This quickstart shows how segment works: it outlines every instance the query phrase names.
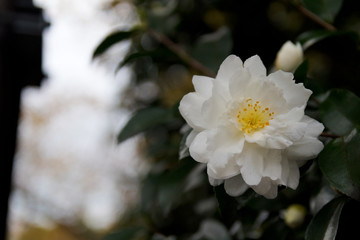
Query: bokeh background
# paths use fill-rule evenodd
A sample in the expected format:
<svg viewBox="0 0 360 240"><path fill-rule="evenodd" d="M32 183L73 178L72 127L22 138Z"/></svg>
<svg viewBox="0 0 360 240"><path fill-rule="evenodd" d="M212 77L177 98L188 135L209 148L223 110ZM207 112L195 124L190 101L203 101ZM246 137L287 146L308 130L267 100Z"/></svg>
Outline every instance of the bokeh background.
<svg viewBox="0 0 360 240"><path fill-rule="evenodd" d="M192 74L205 74L171 48L173 44L214 72L228 54L233 53L245 59L257 53L271 72L277 53L285 41L305 40L303 33L312 30L325 30L323 26L312 19L299 7L303 1L277 0L252 1L216 0L152 0L148 1L114 0L3 0L0 4L0 40L1 120L4 187L2 229L7 240L56 239L99 239L119 229L137 226L147 226L147 232L137 239L214 239L204 233L214 228L215 234L229 231L235 239L266 239L262 233L274 227L267 236L277 237L282 231L284 239L303 239L306 225L295 231L283 223L282 213L285 208L296 200L307 208L308 214L305 222L310 222L310 216L335 196L336 192L323 182L318 169L314 168L303 183L325 186L320 189L300 189L298 193L286 192L275 202L258 201L241 212L249 220L242 223L221 221L212 189L208 184L202 168L187 162L178 163L178 153L183 131L183 122L172 118L160 128L156 128L117 144L118 134L135 111L147 106L175 109L182 96L192 90L191 81ZM360 60L357 36L360 32L360 10L353 1L344 0L340 10L328 20L340 31L308 47L304 54L308 62L306 74L313 80L309 86L318 97L332 87L347 88L359 96ZM130 36L110 46L94 58L94 51L110 33L131 31L135 26L142 26L152 31ZM307 113L318 119L317 113L310 108ZM351 205L347 211L358 209L358 205ZM235 238L234 232L242 232ZM127 239L114 237L108 239Z"/></svg>

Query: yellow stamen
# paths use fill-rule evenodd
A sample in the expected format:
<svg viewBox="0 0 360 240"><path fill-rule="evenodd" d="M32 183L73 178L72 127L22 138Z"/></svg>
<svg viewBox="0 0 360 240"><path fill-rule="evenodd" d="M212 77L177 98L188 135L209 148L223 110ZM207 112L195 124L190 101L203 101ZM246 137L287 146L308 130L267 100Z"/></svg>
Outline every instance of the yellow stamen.
<svg viewBox="0 0 360 240"><path fill-rule="evenodd" d="M248 108L243 107L238 110L237 115L239 129L245 133L249 134L257 131L266 127L270 125L269 121L273 119L274 112L270 112L269 107L262 107L263 102L262 104L260 101L255 101L255 102L250 98L246 100L241 104L240 103L240 107L245 105L246 107L246 104Z"/></svg>

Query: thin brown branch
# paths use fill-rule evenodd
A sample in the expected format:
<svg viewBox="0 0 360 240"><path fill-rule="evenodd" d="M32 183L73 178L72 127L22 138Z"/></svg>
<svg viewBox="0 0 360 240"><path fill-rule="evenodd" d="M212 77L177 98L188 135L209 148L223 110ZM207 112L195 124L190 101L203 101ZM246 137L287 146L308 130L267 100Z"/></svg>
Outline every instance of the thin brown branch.
<svg viewBox="0 0 360 240"><path fill-rule="evenodd" d="M319 135L323 137L335 138L339 138L340 136L326 132L324 132Z"/></svg>
<svg viewBox="0 0 360 240"><path fill-rule="evenodd" d="M295 5L300 12L307 17L321 26L326 29L330 31L336 31L336 28L332 25L326 22L310 11L304 7L299 4L295 4Z"/></svg>
<svg viewBox="0 0 360 240"><path fill-rule="evenodd" d="M210 77L214 77L216 76L214 72L209 69L195 59L185 52L185 50L181 48L181 47L166 36L162 34L151 29L149 29L148 32L151 36L161 43L165 45L167 48L173 52L181 59L195 70L205 75Z"/></svg>

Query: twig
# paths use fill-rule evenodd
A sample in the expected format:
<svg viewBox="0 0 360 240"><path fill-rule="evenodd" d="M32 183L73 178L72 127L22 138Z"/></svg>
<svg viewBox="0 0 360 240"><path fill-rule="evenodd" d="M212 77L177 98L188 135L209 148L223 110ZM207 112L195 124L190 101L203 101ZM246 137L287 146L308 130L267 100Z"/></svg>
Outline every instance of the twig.
<svg viewBox="0 0 360 240"><path fill-rule="evenodd" d="M339 138L340 136L326 132L322 132L320 135L320 136L332 138Z"/></svg>
<svg viewBox="0 0 360 240"><path fill-rule="evenodd" d="M149 29L148 32L151 36L161 43L165 45L167 48L173 52L181 59L195 70L205 75L210 77L214 77L216 76L214 72L209 69L192 57L188 54L178 45L166 36L162 34L151 29Z"/></svg>
<svg viewBox="0 0 360 240"><path fill-rule="evenodd" d="M330 31L336 31L336 28L332 25L326 22L310 11L304 7L297 3L294 4L301 13L310 19L326 29Z"/></svg>

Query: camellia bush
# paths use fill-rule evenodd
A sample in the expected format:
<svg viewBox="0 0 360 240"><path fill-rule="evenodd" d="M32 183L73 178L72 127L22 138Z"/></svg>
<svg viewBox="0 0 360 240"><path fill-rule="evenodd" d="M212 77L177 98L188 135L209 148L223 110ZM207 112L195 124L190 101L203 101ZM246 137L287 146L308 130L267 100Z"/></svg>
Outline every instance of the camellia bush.
<svg viewBox="0 0 360 240"><path fill-rule="evenodd" d="M130 2L136 7L139 21L132 29L116 31L105 37L94 51L94 58L99 58L115 44L129 39L132 43L126 56L120 59L118 69L129 65L133 70L133 81L122 97L122 105L134 113L117 137L119 144L138 134L142 135L141 149L151 167L142 180L140 202L122 217L112 233L103 238L107 240L138 239L200 240L261 239L358 239L360 204L360 104L358 83L360 79L360 58L359 39L360 11L355 0L277 0L255 1L215 0L138 0Z"/></svg>

